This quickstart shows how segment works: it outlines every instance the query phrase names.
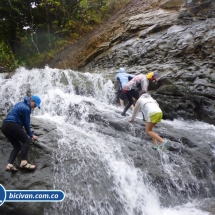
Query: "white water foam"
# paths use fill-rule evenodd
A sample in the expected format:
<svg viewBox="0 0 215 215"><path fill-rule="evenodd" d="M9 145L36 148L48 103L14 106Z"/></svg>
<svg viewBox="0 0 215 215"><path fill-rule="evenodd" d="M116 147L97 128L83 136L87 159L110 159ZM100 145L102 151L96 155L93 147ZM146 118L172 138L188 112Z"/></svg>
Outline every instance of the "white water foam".
<svg viewBox="0 0 215 215"><path fill-rule="evenodd" d="M98 110L111 113L114 110L118 109L111 104L114 94L113 83L109 80L107 80L100 74L81 73L69 70L65 70L51 69L47 67L44 69L39 69L27 70L21 67L12 78L7 80L3 79L3 73L0 77L0 96L2 103L0 107L5 112L8 110L4 107L8 107L23 99L26 91L30 89L32 94L36 94L42 98L42 103L41 110L34 111L34 115L40 118L49 120L56 124L61 137L58 142L59 151L55 156L63 168L64 162L72 158L80 159L80 155L84 157L87 161L79 163L75 166L70 166L70 171L66 172L61 168L61 174L56 176L54 186L58 189L62 189L66 194L65 202L58 204L61 210L65 208L70 212L70 207L78 205L80 208L83 203L91 204L91 201L87 202L82 196L72 192L68 186L70 178L81 174L88 165L95 165L95 159L94 154L104 166L107 176L113 179L114 186L112 188L117 194L117 201L123 205L125 215L207 215L210 213L199 210L194 203L166 208L162 207L159 198L160 194L156 192L155 188L151 185L146 176L133 166L133 162L129 159L124 157L121 148L122 144L115 138L96 132L96 125L91 123L89 129L89 124L86 122L85 117L93 106L88 106L83 102L89 102L96 106ZM98 210L104 215L109 215L116 214L113 207L109 202L108 211L101 208L99 202L93 202L95 203L87 206L89 214L98 214ZM68 112L72 106L74 108L76 104L82 114L78 122L71 118ZM181 123L193 129L192 125L185 121L180 123L177 121L173 122L165 121L164 123L170 124L177 127ZM92 199L94 195L92 187L88 187L87 193ZM83 95L76 95L76 87L82 87ZM174 170L168 169L170 175L174 175ZM89 93L87 92L89 88L93 90ZM99 179L94 178L100 183ZM210 126L202 124L206 127Z"/></svg>

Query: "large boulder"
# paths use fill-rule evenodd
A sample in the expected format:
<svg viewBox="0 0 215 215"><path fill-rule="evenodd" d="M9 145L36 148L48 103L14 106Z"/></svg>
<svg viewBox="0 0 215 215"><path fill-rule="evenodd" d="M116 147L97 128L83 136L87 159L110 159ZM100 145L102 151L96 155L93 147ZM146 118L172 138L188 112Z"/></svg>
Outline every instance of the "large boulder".
<svg viewBox="0 0 215 215"><path fill-rule="evenodd" d="M32 121L32 125L35 135L39 135L39 141L32 142L29 150L28 159L29 163L36 164L36 170L32 172L29 172L25 170L21 170L16 173L13 173L5 171L5 166L6 168L8 158L12 149L12 145L11 145L0 131L1 154L0 169L0 184L2 184L6 190L53 190L53 174L54 176L53 167L53 153L57 148L57 144L58 134L56 131L56 126L55 126L47 121L39 120L33 117ZM50 207L50 203L46 202L5 202L0 208L0 214L9 215L35 215L44 214L45 209ZM19 154L15 162L15 166L19 167L20 163L20 157Z"/></svg>

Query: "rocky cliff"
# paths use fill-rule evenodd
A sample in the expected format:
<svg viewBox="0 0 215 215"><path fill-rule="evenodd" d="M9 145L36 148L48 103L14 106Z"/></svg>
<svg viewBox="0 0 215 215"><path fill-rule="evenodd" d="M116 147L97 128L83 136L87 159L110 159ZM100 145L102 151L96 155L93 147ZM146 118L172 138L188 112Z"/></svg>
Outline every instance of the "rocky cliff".
<svg viewBox="0 0 215 215"><path fill-rule="evenodd" d="M60 53L55 59L50 62L50 67L92 70L93 71L102 70L106 73L116 72L119 67L125 67L127 71L136 74L143 72L156 71L159 78L158 83L151 86L153 96L158 100L164 112L164 117L171 119L178 117L182 117L188 119L196 119L215 124L214 104L215 94L215 74L214 70L215 60L215 2L211 0L162 0L144 1L132 0L126 7L119 11L105 23L89 35Z"/></svg>

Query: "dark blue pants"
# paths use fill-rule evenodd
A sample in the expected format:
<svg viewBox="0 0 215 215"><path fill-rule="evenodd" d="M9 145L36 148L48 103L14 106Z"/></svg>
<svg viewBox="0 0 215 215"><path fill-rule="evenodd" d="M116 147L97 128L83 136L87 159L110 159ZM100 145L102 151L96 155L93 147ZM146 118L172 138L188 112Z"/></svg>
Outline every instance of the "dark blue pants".
<svg viewBox="0 0 215 215"><path fill-rule="evenodd" d="M134 90L135 89L131 89L131 90L125 92L125 94L128 100L128 102L125 107L123 113L122 111L122 115L125 115L126 111L130 108L133 103L133 101L132 97L136 99L137 101L139 98L139 92Z"/></svg>
<svg viewBox="0 0 215 215"><path fill-rule="evenodd" d="M6 137L10 143L11 143L14 148L11 153L9 159L9 163L13 165L14 161L18 154L21 149L21 159L23 160L27 160L27 156L29 149L31 140L23 129L18 123L12 122L3 122L2 127L2 132Z"/></svg>

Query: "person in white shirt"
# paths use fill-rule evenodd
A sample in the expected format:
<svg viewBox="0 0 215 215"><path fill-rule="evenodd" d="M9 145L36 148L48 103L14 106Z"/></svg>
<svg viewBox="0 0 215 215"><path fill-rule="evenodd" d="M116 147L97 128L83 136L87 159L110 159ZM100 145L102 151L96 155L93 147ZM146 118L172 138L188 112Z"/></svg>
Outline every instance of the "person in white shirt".
<svg viewBox="0 0 215 215"><path fill-rule="evenodd" d="M142 112L146 121L146 125L145 130L148 135L152 138L153 142L153 144L152 149L157 150L158 143L159 141L162 145L162 150L165 150L168 140L166 139L161 138L157 133L153 131L153 127L159 122L162 120L163 115L162 111L159 106L159 105L156 100L152 98L150 94L146 93L144 95L143 93L136 103L135 106L131 119L130 118L129 122L133 122L139 112Z"/></svg>

